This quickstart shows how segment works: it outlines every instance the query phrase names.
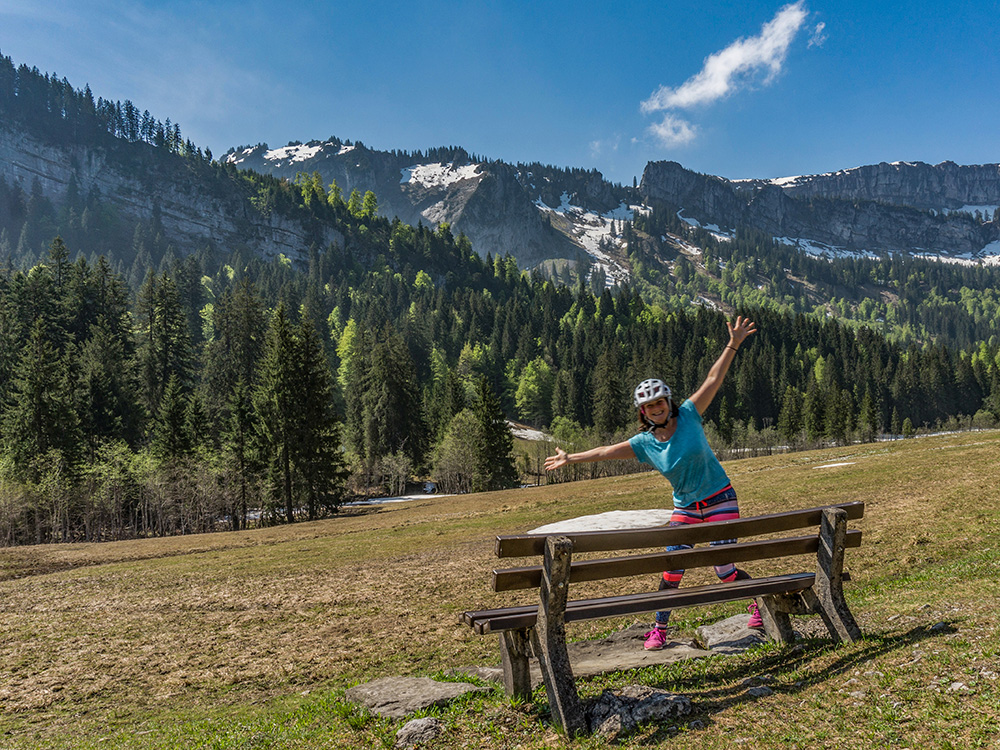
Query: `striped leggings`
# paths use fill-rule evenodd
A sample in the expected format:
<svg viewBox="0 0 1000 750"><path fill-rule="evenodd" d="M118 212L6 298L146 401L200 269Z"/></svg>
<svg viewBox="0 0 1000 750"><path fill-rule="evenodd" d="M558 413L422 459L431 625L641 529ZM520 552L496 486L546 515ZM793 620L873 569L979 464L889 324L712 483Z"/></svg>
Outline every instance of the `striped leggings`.
<svg viewBox="0 0 1000 750"><path fill-rule="evenodd" d="M670 519L669 526L676 526L739 519L739 512L736 492L731 485L704 500L682 508L675 508ZM721 581L728 582L751 577L731 563L715 566L715 573ZM660 590L679 587L685 570L673 570L664 572L659 586ZM670 610L656 612L656 624L663 626L669 622ZM665 548L667 552L686 549L691 549L691 545L672 545ZM735 543L735 539L712 541L711 546Z"/></svg>

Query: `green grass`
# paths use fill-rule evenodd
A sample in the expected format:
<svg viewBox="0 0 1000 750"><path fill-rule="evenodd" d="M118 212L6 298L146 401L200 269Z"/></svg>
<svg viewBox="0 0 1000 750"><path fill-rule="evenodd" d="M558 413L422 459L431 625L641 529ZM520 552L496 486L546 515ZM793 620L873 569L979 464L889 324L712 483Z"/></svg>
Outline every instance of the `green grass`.
<svg viewBox="0 0 1000 750"><path fill-rule="evenodd" d="M496 639L477 637L457 623L460 611L523 601L523 597L488 590L494 534L522 531L553 520L612 510L665 507L670 493L657 475L641 474L596 481L408 503L280 529L94 545L56 545L0 551L0 748L391 748L402 722L376 717L343 699L353 684L388 675L419 675L447 679L451 667L499 662ZM676 723L645 726L614 745L597 737L577 740L574 747L988 748L1000 746L1000 514L993 490L1000 482L1000 432L962 434L728 462L744 516L850 500L866 500L863 547L847 552L847 598L866 636L860 643L834 646L810 618L794 621L809 637L790 646L767 645L743 654L614 673L578 682L584 699L630 684L649 685L690 696L694 712ZM552 726L543 689L530 704L513 702L497 688L425 713L441 718L446 731L430 748L544 748L570 745ZM673 622L685 632L740 611L739 604L676 611ZM570 626L571 639L594 637L632 621L602 621ZM789 560L768 573L802 565ZM701 583L693 570L685 584Z"/></svg>

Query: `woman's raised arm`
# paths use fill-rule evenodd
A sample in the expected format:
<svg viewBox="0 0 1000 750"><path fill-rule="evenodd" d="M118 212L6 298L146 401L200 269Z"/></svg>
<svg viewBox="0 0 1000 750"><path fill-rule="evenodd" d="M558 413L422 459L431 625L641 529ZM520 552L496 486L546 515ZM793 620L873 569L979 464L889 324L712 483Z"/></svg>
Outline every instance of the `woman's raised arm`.
<svg viewBox="0 0 1000 750"><path fill-rule="evenodd" d="M699 414L703 414L713 400L725 377L738 349L746 338L756 332L755 322L738 315L734 322L726 321L730 337L729 341L716 361L711 368L705 380L695 393L690 397Z"/></svg>

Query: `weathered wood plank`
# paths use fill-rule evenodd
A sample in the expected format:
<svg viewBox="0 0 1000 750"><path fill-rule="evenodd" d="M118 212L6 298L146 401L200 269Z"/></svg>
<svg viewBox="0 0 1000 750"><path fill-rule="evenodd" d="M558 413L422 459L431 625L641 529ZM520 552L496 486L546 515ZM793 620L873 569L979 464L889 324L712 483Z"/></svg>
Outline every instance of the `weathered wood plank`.
<svg viewBox="0 0 1000 750"><path fill-rule="evenodd" d="M739 538L786 531L819 525L825 507L843 508L851 519L863 518L864 502L852 502L803 510L681 527L660 527L630 530L581 532L565 534L573 543L575 553L596 552L671 546L678 544L695 544L721 538ZM497 557L514 557L543 554L546 535L525 534L497 536L495 549Z"/></svg>
<svg viewBox="0 0 1000 750"><path fill-rule="evenodd" d="M585 732L587 727L584 712L577 693L566 644L564 615L568 596L568 581L573 545L567 537L549 537L546 543L544 559L544 569L540 590L540 599L535 626L530 630L532 646L539 663L553 718L570 737Z"/></svg>
<svg viewBox="0 0 1000 750"><path fill-rule="evenodd" d="M846 527L847 515L842 509L832 508L824 510L820 531L820 543L817 555L817 564L814 591L818 601L818 610L834 640L839 641L853 642L861 639L862 634L848 606L843 594L843 565L847 531Z"/></svg>
<svg viewBox="0 0 1000 750"><path fill-rule="evenodd" d="M753 542L747 542L686 550L573 562L570 573L570 583L576 583L658 573L668 570L683 570L716 565L786 557L804 554L817 554L820 539L816 533L811 535ZM535 588L541 584L542 566L526 566L517 568L495 569L492 573L492 589L498 592ZM844 543L848 548L860 547L862 534L861 530L850 530Z"/></svg>
<svg viewBox="0 0 1000 750"><path fill-rule="evenodd" d="M461 622L472 627L479 634L494 632L498 629L483 629L483 623L490 620L533 613L538 609L535 604L466 612L461 617ZM809 588L794 591L785 593L771 594L781 609L789 614L804 615L819 613L815 595ZM718 599L701 603L708 604L753 597L757 594L749 594L729 599ZM723 588L732 584L711 584L703 588L711 590ZM571 610L580 602L591 600L577 600L567 602L567 610ZM841 579L846 582L851 580L850 572L844 571ZM632 596L646 596L650 594L637 594L621 597L628 600ZM814 573L798 573L795 577L805 575L812 576ZM766 579L751 579L758 582ZM690 591L691 587L683 590Z"/></svg>
<svg viewBox="0 0 1000 750"><path fill-rule="evenodd" d="M723 584L713 584L605 598L568 601L563 620L569 622L608 617L647 613L663 609L673 609L754 598L766 594L800 591L813 585L815 574L808 572L739 581ZM484 634L510 629L530 628L535 625L538 607L529 605L469 614L471 624L477 633Z"/></svg>
<svg viewBox="0 0 1000 750"><path fill-rule="evenodd" d="M501 650L501 662L503 670L503 682L506 694L511 697L526 700L530 700L532 694L529 664L530 647L528 633L524 630L507 630L499 634Z"/></svg>
<svg viewBox="0 0 1000 750"><path fill-rule="evenodd" d="M763 596L756 599L765 631L769 638L779 643L790 643L794 641L794 633L788 613L777 606L773 596ZM786 593L779 596L786 596Z"/></svg>

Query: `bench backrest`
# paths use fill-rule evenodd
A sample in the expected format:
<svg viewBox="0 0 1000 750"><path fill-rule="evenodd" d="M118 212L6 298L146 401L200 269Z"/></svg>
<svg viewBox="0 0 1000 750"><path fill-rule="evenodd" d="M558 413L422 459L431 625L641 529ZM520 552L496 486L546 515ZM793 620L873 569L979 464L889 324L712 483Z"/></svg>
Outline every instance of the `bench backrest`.
<svg viewBox="0 0 1000 750"><path fill-rule="evenodd" d="M817 526L821 523L824 508L835 507L845 510L848 519L863 518L864 502L854 502L775 514L686 526L541 535L537 534L497 536L496 555L502 558L543 554L547 536L564 536L571 539L573 552L606 552L692 544L779 533ZM818 533L779 539L729 544L715 547L571 562L570 582L592 581L721 564L816 553L819 545ZM493 590L498 591L538 588L542 579L542 565L493 570ZM846 547L860 547L861 531L852 530L847 532Z"/></svg>

